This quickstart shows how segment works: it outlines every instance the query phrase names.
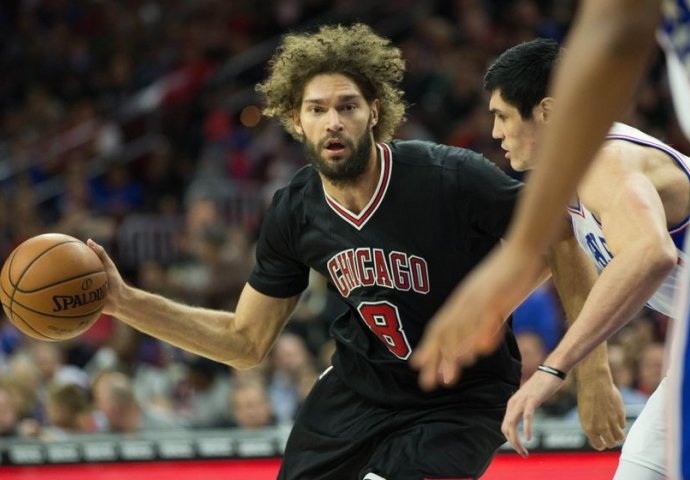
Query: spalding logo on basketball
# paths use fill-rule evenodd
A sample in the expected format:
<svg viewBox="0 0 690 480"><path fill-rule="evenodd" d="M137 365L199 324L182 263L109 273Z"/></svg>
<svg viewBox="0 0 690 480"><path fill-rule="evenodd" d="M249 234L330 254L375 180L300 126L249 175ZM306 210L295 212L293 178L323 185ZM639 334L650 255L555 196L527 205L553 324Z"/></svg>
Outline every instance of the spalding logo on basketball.
<svg viewBox="0 0 690 480"><path fill-rule="evenodd" d="M76 238L61 234L42 234L25 241L14 250L5 262L0 273L0 297L4 311L12 323L25 334L38 339L51 341L64 340L77 336L92 326L99 317L107 296L107 277L100 259L87 245Z"/></svg>

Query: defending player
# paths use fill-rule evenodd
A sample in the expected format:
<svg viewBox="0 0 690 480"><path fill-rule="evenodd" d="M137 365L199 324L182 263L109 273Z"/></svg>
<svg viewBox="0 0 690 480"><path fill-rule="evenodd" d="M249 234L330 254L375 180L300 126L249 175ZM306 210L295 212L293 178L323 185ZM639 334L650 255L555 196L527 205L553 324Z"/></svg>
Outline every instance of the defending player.
<svg viewBox="0 0 690 480"><path fill-rule="evenodd" d="M510 331L495 352L466 371L461 382L451 388L428 393L421 390L407 361L427 322L462 277L499 241L508 223L520 186L478 153L422 141L388 141L405 113L398 85L405 69L399 50L365 26L323 27L315 34L286 36L271 62L270 77L257 88L266 96L266 115L278 117L293 136L301 142L312 165L301 169L287 186L277 192L266 215L257 247L257 263L234 313L189 307L126 285L102 248L90 242L106 266L109 284L107 312L138 329L191 351L240 368L252 367L264 358L307 284L310 267L323 274L351 308L334 322L331 329L338 347L330 370L324 373L305 402L289 437L280 479L367 479L478 478L504 440L500 427L507 400L517 388L520 374L519 353Z"/></svg>
<svg viewBox="0 0 690 480"><path fill-rule="evenodd" d="M504 433L519 453L528 454L517 435L517 422L525 415L525 432L529 435L532 411L561 386L560 372L567 372L594 348L625 324L645 305L667 315L672 313L673 298L684 258L681 248L690 215L690 159L662 142L626 125L616 124L608 133L606 144L597 154L591 171L578 188L577 197L568 209L577 239L601 273L585 303L582 311L561 342L544 362L555 371L537 372L510 401L504 424ZM532 168L542 129L558 106L558 98L533 96L533 90L545 89L548 76L534 74L554 65L561 49L555 41L535 40L507 50L489 69L485 78L485 87L491 93L490 108L494 116L493 136L500 140L513 167L522 170ZM661 479L665 476L664 457L663 406L666 384L663 380L634 425L623 448L617 479Z"/></svg>
<svg viewBox="0 0 690 480"><path fill-rule="evenodd" d="M645 70L654 42L654 30L665 52L676 113L686 135L690 138L690 63L690 3L686 0L585 0L582 4L577 20L568 39L568 51L555 76L553 91L561 104L542 140L537 162L540 166L533 175L511 227L507 247L496 251L463 282L436 317L420 351L419 359L430 376L443 363L454 377L458 367L472 361L476 354L493 349L495 328L502 320L503 312L521 298L530 287L529 278L534 277L541 255L555 231L554 222L592 161L611 122L620 114ZM690 338L688 298L690 294L690 270L685 271L674 315L677 320L671 335L671 366L669 372L668 458L670 479L690 479L690 381ZM466 339L459 351L448 348L459 338Z"/></svg>

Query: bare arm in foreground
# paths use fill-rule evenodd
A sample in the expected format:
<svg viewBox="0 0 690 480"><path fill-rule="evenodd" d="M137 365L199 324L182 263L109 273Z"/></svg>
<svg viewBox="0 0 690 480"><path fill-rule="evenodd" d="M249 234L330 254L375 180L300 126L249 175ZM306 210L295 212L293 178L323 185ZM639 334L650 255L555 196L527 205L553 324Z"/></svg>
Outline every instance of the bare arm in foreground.
<svg viewBox="0 0 690 480"><path fill-rule="evenodd" d="M247 284L242 293L235 313L190 306L129 286L124 282L115 265L102 247L89 239L88 244L97 254L103 263L108 277L108 298L104 312L111 315L141 331L185 350L240 369L252 367L261 362L270 349L297 302L298 296L283 299L263 295Z"/></svg>

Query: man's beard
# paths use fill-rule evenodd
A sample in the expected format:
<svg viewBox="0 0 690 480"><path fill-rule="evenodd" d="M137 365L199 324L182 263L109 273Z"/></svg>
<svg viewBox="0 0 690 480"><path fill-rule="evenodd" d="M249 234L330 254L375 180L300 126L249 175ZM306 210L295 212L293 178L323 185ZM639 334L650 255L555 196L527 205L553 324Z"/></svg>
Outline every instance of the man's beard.
<svg viewBox="0 0 690 480"><path fill-rule="evenodd" d="M304 148L306 156L314 168L329 181L335 185L341 186L355 183L355 182L367 169L371 152L372 140L369 129L366 129L364 133L360 138L356 146L350 141L342 137L327 137L323 139L317 144L312 143L308 139L304 138ZM343 158L332 163L324 159L321 155L327 142L335 139L348 148L352 152L348 158Z"/></svg>

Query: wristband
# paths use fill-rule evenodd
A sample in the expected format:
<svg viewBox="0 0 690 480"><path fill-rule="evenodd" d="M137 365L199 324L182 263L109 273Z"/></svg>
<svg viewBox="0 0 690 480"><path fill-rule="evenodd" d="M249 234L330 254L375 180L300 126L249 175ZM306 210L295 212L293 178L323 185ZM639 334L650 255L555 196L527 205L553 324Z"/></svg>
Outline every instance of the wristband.
<svg viewBox="0 0 690 480"><path fill-rule="evenodd" d="M561 380L565 380L566 378L566 373L558 369L542 364L537 367L537 370L553 375L561 379Z"/></svg>

